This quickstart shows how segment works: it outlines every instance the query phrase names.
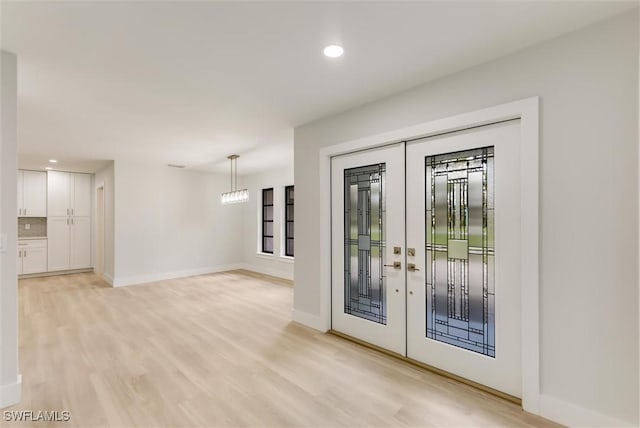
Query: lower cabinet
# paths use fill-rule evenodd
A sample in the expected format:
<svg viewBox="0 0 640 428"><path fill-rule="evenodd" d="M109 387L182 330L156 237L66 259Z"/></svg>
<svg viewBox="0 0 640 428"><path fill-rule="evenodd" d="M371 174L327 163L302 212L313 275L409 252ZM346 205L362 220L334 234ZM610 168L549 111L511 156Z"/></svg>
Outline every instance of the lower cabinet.
<svg viewBox="0 0 640 428"><path fill-rule="evenodd" d="M38 240L18 240L18 253L17 266L18 274L30 274L47 272L48 267L47 258L47 239Z"/></svg>
<svg viewBox="0 0 640 428"><path fill-rule="evenodd" d="M82 269L91 267L91 226L90 217L47 217L47 224L48 246L48 271L57 271L73 269Z"/></svg>
<svg viewBox="0 0 640 428"><path fill-rule="evenodd" d="M71 217L70 238L70 268L73 269L91 268L91 223L89 217Z"/></svg>

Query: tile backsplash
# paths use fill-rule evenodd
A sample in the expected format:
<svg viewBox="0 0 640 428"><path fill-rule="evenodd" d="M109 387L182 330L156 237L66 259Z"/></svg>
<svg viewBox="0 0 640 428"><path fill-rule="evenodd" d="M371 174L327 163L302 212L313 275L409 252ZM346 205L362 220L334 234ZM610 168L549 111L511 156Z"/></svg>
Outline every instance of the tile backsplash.
<svg viewBox="0 0 640 428"><path fill-rule="evenodd" d="M47 237L47 219L44 217L22 217L18 219L18 238L39 237ZM29 225L29 229L27 229L27 225Z"/></svg>

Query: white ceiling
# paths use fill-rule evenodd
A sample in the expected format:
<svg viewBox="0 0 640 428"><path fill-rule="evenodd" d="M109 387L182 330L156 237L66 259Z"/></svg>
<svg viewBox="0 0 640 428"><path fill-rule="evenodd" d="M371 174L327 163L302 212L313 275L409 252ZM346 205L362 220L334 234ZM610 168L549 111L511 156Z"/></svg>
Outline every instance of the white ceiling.
<svg viewBox="0 0 640 428"><path fill-rule="evenodd" d="M5 2L1 3L1 47L19 55L19 154L21 167L42 168L50 156L60 160L60 168L96 170L103 160L125 158L161 164L185 164L190 168L227 171L227 154L240 153L239 169L242 174L293 163L293 126L342 111L518 50L574 30L636 6L638 2L313 2ZM336 43L344 45L345 57L331 61L322 55L323 46Z"/></svg>

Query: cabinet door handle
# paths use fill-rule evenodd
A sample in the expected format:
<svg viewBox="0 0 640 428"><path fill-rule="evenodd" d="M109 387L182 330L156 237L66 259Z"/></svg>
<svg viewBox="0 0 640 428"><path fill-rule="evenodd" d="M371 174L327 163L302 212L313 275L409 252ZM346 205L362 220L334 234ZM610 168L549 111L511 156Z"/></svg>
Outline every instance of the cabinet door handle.
<svg viewBox="0 0 640 428"><path fill-rule="evenodd" d="M25 248L23 257L26 258L27 256L27 252Z"/></svg>
<svg viewBox="0 0 640 428"><path fill-rule="evenodd" d="M19 258L23 257L22 256L22 250L19 250Z"/></svg>
<svg viewBox="0 0 640 428"><path fill-rule="evenodd" d="M72 226L74 224L74 220L72 217L71 222Z"/></svg>
<svg viewBox="0 0 640 428"><path fill-rule="evenodd" d="M27 209L25 207L24 211L24 215L28 214L27 213Z"/></svg>
<svg viewBox="0 0 640 428"><path fill-rule="evenodd" d="M70 213L70 211L68 207L67 209L67 215L71 214Z"/></svg>

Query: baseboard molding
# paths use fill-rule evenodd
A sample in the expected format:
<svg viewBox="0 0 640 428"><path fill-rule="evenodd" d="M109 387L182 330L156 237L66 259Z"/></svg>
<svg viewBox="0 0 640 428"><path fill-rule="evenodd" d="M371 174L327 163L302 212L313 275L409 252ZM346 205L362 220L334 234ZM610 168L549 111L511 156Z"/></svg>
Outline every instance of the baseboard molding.
<svg viewBox="0 0 640 428"><path fill-rule="evenodd" d="M27 274L18 275L18 279L24 279L44 277L73 274L78 273L94 272L94 268L86 268L66 270L55 271L43 272L39 273Z"/></svg>
<svg viewBox="0 0 640 428"><path fill-rule="evenodd" d="M16 382L9 384L0 385L0 408L4 408L19 403L21 399L21 393L22 375L18 374Z"/></svg>
<svg viewBox="0 0 640 428"><path fill-rule="evenodd" d="M103 278L107 283L113 287L114 285L114 280L113 276L110 275L106 273L103 273Z"/></svg>
<svg viewBox="0 0 640 428"><path fill-rule="evenodd" d="M293 280L293 272L286 272L278 269L266 268L254 265L248 263L244 263L240 265L242 269L258 273L288 280ZM291 266L288 262L286 266Z"/></svg>
<svg viewBox="0 0 640 428"><path fill-rule="evenodd" d="M140 275L125 277L116 277L112 279L112 286L117 287L128 286L165 280L181 278L192 276L202 275L239 269L243 268L241 264L230 264L220 266L208 267L186 270L167 272L154 274Z"/></svg>
<svg viewBox="0 0 640 428"><path fill-rule="evenodd" d="M325 324L322 320L320 316L297 310L294 309L292 312L292 317L295 322L299 323L324 333L330 330L330 326Z"/></svg>
<svg viewBox="0 0 640 428"><path fill-rule="evenodd" d="M540 416L571 427L633 427L638 425L633 423L619 420L615 418L602 414L590 409L576 405L548 395L541 394L539 402L540 404Z"/></svg>

